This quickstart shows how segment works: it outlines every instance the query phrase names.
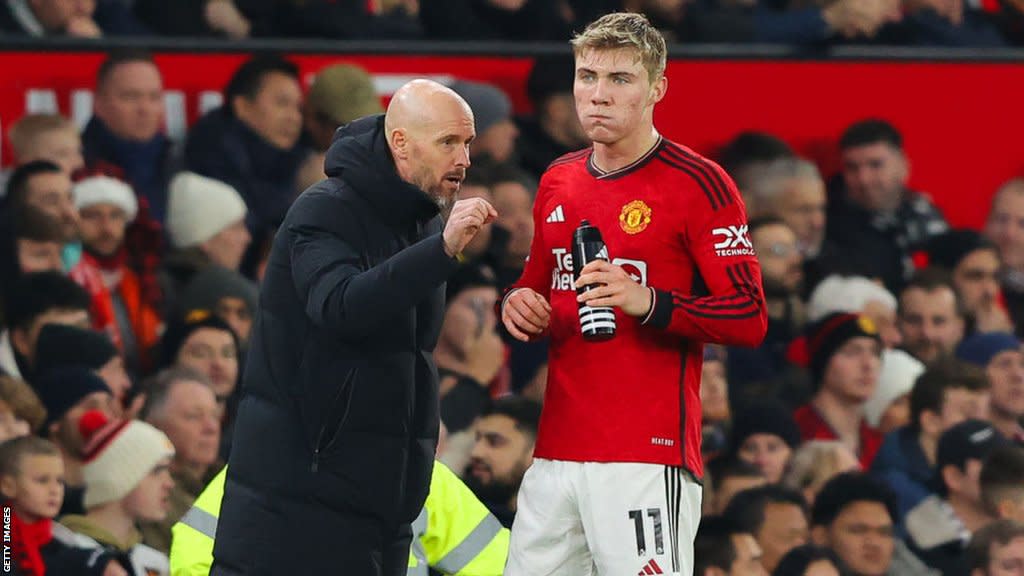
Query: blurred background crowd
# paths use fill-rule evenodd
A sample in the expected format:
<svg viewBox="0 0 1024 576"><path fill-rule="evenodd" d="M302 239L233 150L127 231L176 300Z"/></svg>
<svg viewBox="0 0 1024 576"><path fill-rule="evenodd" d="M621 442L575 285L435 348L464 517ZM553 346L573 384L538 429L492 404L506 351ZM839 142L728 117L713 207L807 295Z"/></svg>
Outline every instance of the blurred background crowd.
<svg viewBox="0 0 1024 576"><path fill-rule="evenodd" d="M35 36L60 35L88 38L125 35L204 36L237 39L264 37L352 39L395 39L565 41L574 30L608 12L621 10L645 12L672 42L817 44L839 42L921 45L995 46L1024 44L1024 2L1017 0L176 0L10 0L0 10L0 32Z"/></svg>
<svg viewBox="0 0 1024 576"><path fill-rule="evenodd" d="M707 153L733 175L747 205L749 237L761 263L769 313L769 335L758 349L707 347L703 376L705 518L696 542L698 574L834 574L809 569L829 565L840 575L1024 575L1024 183L1014 178L992 191L982 229L954 229L926 193L909 188L911 162L900 130L883 117L863 118L835 135L841 169L827 174L774 134L750 131ZM83 129L59 114L28 114L5 126L14 161L0 176L0 441L0 483L5 498L22 504L24 536L31 539L32 520L57 517L69 543L101 545L113 554L168 553L172 528L227 459L262 276L276 227L299 192L324 177L323 159L337 126L384 109L369 73L351 63L325 66L306 90L294 63L273 55L256 55L237 68L223 91L223 104L197 119L182 142L166 137L162 71L144 50L115 50L104 61L95 77L93 114ZM634 0L600 2L529 0L7 0L0 2L0 35L100 37L131 34L179 36L564 40L582 23L613 9L645 11L674 42L758 42L1002 46L1024 42L1024 4L1018 0ZM534 114L517 116L508 95L495 85L456 79L451 85L474 109L477 135L461 196L487 198L501 215L465 251L470 260L447 286L447 312L435 356L441 377L442 441L437 455L507 527L514 517L516 492L531 459L546 380L546 342L517 343L500 330L493 305L522 270L534 232L533 199L540 176L551 160L588 145L573 111L573 59L569 54L536 58L525 86ZM32 477L48 481L48 495L32 495ZM50 566L46 573L77 574Z"/></svg>

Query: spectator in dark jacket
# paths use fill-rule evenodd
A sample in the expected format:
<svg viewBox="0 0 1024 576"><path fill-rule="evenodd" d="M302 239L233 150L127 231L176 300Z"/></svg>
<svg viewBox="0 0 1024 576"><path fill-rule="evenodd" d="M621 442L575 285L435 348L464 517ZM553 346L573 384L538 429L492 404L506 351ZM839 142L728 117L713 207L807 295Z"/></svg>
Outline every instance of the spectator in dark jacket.
<svg viewBox="0 0 1024 576"><path fill-rule="evenodd" d="M162 78L159 70L148 53L137 51L115 52L102 63L97 74L94 114L82 134L86 165L111 164L118 167L139 196L145 199L154 218L163 223L166 203L166 188L173 169L170 154L172 145L163 132L165 111L164 106Z"/></svg>
<svg viewBox="0 0 1024 576"><path fill-rule="evenodd" d="M894 293L900 292L914 271L912 256L916 251L924 249L931 238L945 232L948 226L942 214L927 196L907 188L911 167L903 149L903 138L899 131L886 120L866 119L851 125L840 138L842 172L830 193L827 218L826 237L837 245L842 258L857 262L863 269L846 271L882 280L888 289ZM864 254L878 255L870 259L858 257Z"/></svg>
<svg viewBox="0 0 1024 576"><path fill-rule="evenodd" d="M988 385L983 374L973 367L957 362L943 362L929 369L918 378L910 394L911 423L888 434L871 468L871 474L886 483L892 490L897 498L898 511L897 522L901 524L905 515L932 492L931 481L934 471L938 443L942 433L967 419L981 417L987 403Z"/></svg>
<svg viewBox="0 0 1024 576"><path fill-rule="evenodd" d="M240 193L250 210L247 222L252 232L277 224L282 220L296 192L296 179L300 166L310 152L298 143L302 128L302 94L297 66L287 61L270 57L258 57L248 61L237 70L226 87L224 96L225 104L202 117L190 131L185 148L185 166L193 172L228 183Z"/></svg>
<svg viewBox="0 0 1024 576"><path fill-rule="evenodd" d="M492 206L478 198L452 203L469 164L468 145L474 134L469 106L446 87L419 79L396 91L386 114L356 120L340 131L327 156L327 180L307 190L291 209L276 238L264 281L246 372L215 543L213 575L320 574L336 570L341 557L349 573L371 576L394 576L406 573L412 523L425 501L439 430L437 373L431 357L442 323L445 279L457 268L457 256L480 228L496 216ZM439 211L450 212L443 230Z"/></svg>

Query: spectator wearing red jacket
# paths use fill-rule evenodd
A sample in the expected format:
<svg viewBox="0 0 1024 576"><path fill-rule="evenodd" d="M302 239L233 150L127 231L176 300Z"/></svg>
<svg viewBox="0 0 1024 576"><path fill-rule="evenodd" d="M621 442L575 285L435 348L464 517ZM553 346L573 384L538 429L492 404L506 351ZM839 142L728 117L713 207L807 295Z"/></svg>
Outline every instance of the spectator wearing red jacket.
<svg viewBox="0 0 1024 576"><path fill-rule="evenodd" d="M865 406L877 387L880 372L882 347L878 331L873 322L865 316L839 313L827 316L810 328L807 344L811 365L812 383L816 391L810 402L797 409L794 416L804 440L840 440L857 454L863 468L869 467L883 439L881 434L866 423Z"/></svg>

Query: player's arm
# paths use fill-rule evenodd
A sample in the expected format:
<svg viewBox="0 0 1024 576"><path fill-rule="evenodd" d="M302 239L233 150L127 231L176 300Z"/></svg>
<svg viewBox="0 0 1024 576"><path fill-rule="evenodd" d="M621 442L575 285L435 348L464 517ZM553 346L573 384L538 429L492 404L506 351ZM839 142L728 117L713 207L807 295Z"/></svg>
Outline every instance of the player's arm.
<svg viewBox="0 0 1024 576"><path fill-rule="evenodd" d="M707 179L694 185L704 184L709 193L697 193L688 213L685 234L690 254L700 274L693 281L694 289L689 293L670 287L654 287L650 289L652 303L641 323L695 340L726 345L757 346L762 342L767 329L767 311L763 293L760 267L750 242L744 205L737 189L728 174L710 163L706 168Z"/></svg>
<svg viewBox="0 0 1024 576"><path fill-rule="evenodd" d="M544 220L542 212L549 190L550 180L546 173L541 181L533 208L534 235L531 244L530 253L521 276L506 292L500 304L499 316L506 329L515 338L526 341L539 337L547 330L551 309L549 304L552 266L550 253L545 253L546 249L543 239L543 228Z"/></svg>

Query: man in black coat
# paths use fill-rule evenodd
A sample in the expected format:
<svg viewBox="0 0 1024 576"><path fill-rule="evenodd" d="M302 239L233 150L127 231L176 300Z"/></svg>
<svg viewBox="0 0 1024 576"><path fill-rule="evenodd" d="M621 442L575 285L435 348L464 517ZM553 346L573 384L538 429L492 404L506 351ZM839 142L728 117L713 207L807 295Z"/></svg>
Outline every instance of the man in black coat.
<svg viewBox="0 0 1024 576"><path fill-rule="evenodd" d="M385 115L364 117L339 130L325 160L328 179L310 188L295 202L275 239L262 289L258 315L253 332L214 551L213 575L354 574L369 576L395 576L406 573L410 540L410 524L421 510L427 494L439 428L437 371L431 356L444 318L444 281L456 270L463 247L498 214L480 197L453 202L469 163L468 146L474 135L474 121L468 105L452 91L434 82L416 79L396 92Z"/></svg>

